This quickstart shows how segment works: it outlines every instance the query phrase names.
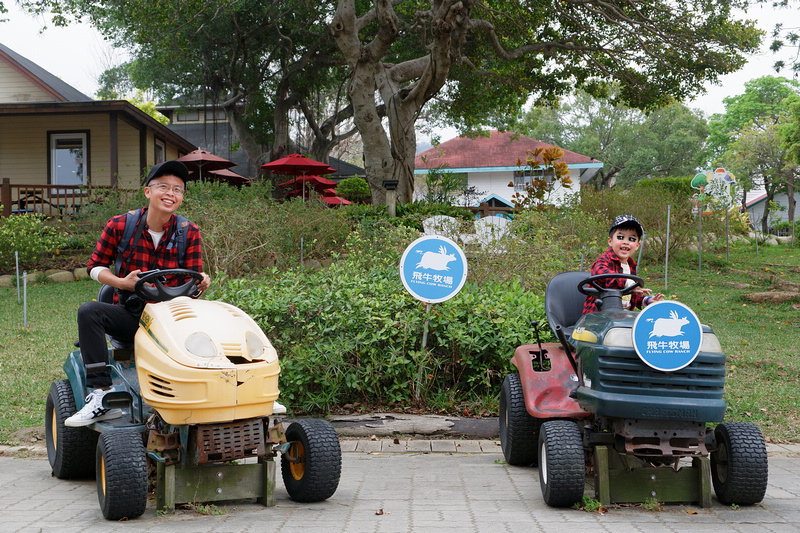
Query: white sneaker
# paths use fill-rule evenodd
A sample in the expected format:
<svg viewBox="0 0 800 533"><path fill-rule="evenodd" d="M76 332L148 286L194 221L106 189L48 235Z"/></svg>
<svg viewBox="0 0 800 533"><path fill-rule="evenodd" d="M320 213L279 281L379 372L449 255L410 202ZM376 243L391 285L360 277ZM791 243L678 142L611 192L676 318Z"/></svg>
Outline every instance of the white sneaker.
<svg viewBox="0 0 800 533"><path fill-rule="evenodd" d="M286 414L287 410L285 406L274 400L273 405L272 414L275 415Z"/></svg>
<svg viewBox="0 0 800 533"><path fill-rule="evenodd" d="M96 389L88 394L85 400L85 404L83 408L75 414L65 420L64 424L68 427L81 427L86 426L98 421L114 419L121 417L123 412L119 409L107 409L102 406L102 400L106 393L111 392L100 389Z"/></svg>

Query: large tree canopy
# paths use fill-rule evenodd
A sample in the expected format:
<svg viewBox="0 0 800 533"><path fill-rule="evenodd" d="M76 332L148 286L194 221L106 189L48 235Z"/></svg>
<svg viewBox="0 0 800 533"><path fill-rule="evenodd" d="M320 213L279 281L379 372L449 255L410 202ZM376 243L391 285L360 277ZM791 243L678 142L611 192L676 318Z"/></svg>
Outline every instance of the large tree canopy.
<svg viewBox="0 0 800 533"><path fill-rule="evenodd" d="M647 113L604 98L595 98L580 90L575 96L555 110L535 108L523 115L518 123L510 125L514 131L592 157L604 163L603 171L595 177L597 189L612 184L627 185L646 178L686 175L693 174L702 163L703 150L708 131L707 123L699 111L692 111L679 102Z"/></svg>
<svg viewBox="0 0 800 533"><path fill-rule="evenodd" d="M724 100L726 112L710 117L711 135L709 139L713 165L728 168L736 175L738 181L745 191L757 188L764 188L767 199L761 222L762 230L766 232L770 213L770 204L777 193L787 192L790 220L794 220L794 198L795 182L800 176L790 147L786 142L786 136L781 137L781 129L785 131L791 120L791 110L800 98L800 82L779 77L765 76L746 82L744 94L729 97Z"/></svg>
<svg viewBox="0 0 800 533"><path fill-rule="evenodd" d="M745 62L743 54L756 51L761 35L752 22L733 20L732 9L746 6L747 1L713 0L630 0L611 3L599 0L567 0L560 2L505 0L437 0L427 3L416 0L377 0L370 3L340 0L330 28L352 72L349 87L356 125L362 134L366 167L376 201L383 198L379 187L384 179L399 179L398 198L407 202L413 192L413 154L415 143L414 125L427 101L440 98L446 102L438 108L448 122L464 128L499 120L506 114L516 114L530 95L537 102L551 103L577 86L597 96L606 94L607 82L618 82L620 102L648 110L701 92L704 83L740 68ZM379 104L386 104L389 135L381 126L377 111Z"/></svg>
<svg viewBox="0 0 800 533"><path fill-rule="evenodd" d="M335 5L307 0L189 0L178 3L129 0L21 0L21 5L61 15L87 18L109 38L134 47L137 76L151 76L165 85L194 83L197 91L210 93L223 104L245 145L248 133L272 119L277 150L282 149L284 106L302 106L303 95L316 83L336 84L335 65L348 66L347 89L354 121L362 137L366 170L375 201L384 201L383 181L398 179L398 201L408 201L412 197L416 123L427 103L441 122L466 130L484 124L501 125L528 101L551 104L577 87L595 96L606 95L610 81L619 84L618 100L636 108L652 109L703 91L703 84L742 67L745 54L757 50L761 35L752 22L734 20L733 9L746 7L752 0L621 0L564 0L556 3L533 0L375 0L338 0ZM342 55L327 50L331 34ZM259 150L259 138L253 138L247 152ZM236 113L243 112L237 128Z"/></svg>

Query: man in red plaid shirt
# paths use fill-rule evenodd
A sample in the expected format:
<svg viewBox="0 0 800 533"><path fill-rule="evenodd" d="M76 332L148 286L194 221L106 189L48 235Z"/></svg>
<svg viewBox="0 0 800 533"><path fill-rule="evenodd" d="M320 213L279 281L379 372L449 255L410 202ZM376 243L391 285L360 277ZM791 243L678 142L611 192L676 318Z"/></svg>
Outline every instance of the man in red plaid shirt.
<svg viewBox="0 0 800 533"><path fill-rule="evenodd" d="M610 227L608 241L609 248L593 263L591 270L591 276L606 274L624 274L637 275L637 265L632 256L640 246L643 233L643 228L640 222L631 215L620 215L615 218ZM628 309L642 308L648 304L664 299L663 294L650 295L651 290L638 287L631 294L623 297L623 308ZM597 283L602 287L621 290L634 283L631 279L621 278L610 278ZM583 314L599 311L597 298L587 296L584 305Z"/></svg>
<svg viewBox="0 0 800 533"><path fill-rule="evenodd" d="M112 272L110 268L115 262L126 221L126 214L116 216L109 220L88 263L87 269L93 279L115 288L114 304L95 301L84 303L78 310L79 341L84 364L108 363L108 350L105 337L106 333L118 339L132 341L137 330L143 306L119 305L119 291L128 294L132 293L140 273L156 269L186 268L202 273L201 242L200 229L195 225L186 221L186 252L183 264L179 264L177 238L178 220L175 213L183 201L189 171L180 161L168 161L152 167L145 182L144 193L149 203L136 223L144 225L141 232L136 231L129 244L119 272ZM109 371L87 374L87 387L92 389L86 399L86 405L77 413L66 420L65 425L71 427L85 426L97 421L118 418L123 413L118 409L105 409L102 405L102 398L109 389L112 383ZM205 273L197 286L201 292L210 287L210 278ZM184 280L167 279L167 285L177 285Z"/></svg>

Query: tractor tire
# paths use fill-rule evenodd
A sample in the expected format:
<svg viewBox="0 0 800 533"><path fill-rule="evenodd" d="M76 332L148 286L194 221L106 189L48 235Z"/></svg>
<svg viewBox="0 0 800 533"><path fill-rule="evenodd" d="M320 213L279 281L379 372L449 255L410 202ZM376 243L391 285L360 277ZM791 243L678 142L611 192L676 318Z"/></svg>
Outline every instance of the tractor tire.
<svg viewBox="0 0 800 533"><path fill-rule="evenodd" d="M513 373L505 376L502 386L499 404L499 430L501 446L505 460L509 465L520 466L537 465L537 446L541 420L534 418L527 412L519 373Z"/></svg>
<svg viewBox="0 0 800 533"><path fill-rule="evenodd" d="M142 434L135 430L121 429L104 432L100 436L96 451L96 471L98 500L104 517L109 520L133 519L142 515L146 510L148 487L148 473L146 455Z"/></svg>
<svg viewBox="0 0 800 533"><path fill-rule="evenodd" d="M98 438L98 433L85 427L73 428L64 425L65 420L77 412L75 400L69 380L60 380L52 383L46 402L45 425L46 446L50 465L54 476L60 479L83 478L92 478L95 474L94 452Z"/></svg>
<svg viewBox="0 0 800 533"><path fill-rule="evenodd" d="M289 450L281 456L281 471L284 484L291 499L300 502L319 502L331 497L338 488L341 472L341 448L336 432L327 421L319 419L301 419L290 424L286 431L286 437L290 445Z"/></svg>
<svg viewBox="0 0 800 533"><path fill-rule="evenodd" d="M711 470L713 486L718 499L722 504L751 505L763 501L768 481L768 461L765 443L759 428L753 424L744 422L731 422L718 425L715 430L717 449L711 452Z"/></svg>
<svg viewBox="0 0 800 533"><path fill-rule="evenodd" d="M552 507L568 507L581 501L585 491L585 457L581 434L576 422L564 420L554 420L543 423L539 436L539 470L540 486L545 503Z"/></svg>

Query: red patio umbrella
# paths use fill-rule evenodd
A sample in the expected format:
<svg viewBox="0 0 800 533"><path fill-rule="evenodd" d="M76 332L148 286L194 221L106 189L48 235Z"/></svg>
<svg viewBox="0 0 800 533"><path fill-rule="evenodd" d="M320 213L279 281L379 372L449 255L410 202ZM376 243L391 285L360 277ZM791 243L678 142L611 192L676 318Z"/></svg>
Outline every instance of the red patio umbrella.
<svg viewBox="0 0 800 533"><path fill-rule="evenodd" d="M310 187L321 188L331 186L335 187L337 183L329 179L318 176L301 176L279 184L282 187L295 187L303 183L307 183Z"/></svg>
<svg viewBox="0 0 800 533"><path fill-rule="evenodd" d="M345 205L352 204L352 202L338 196L327 196L320 198L322 201L332 206Z"/></svg>
<svg viewBox="0 0 800 533"><path fill-rule="evenodd" d="M276 174L285 175L304 176L312 174L329 174L337 171L326 164L306 157L301 154L290 154L282 158L262 165L263 168ZM301 181L304 192L305 183Z"/></svg>
<svg viewBox="0 0 800 533"><path fill-rule="evenodd" d="M290 154L282 158L262 165L262 168L266 169L276 174L301 176L309 174L329 174L337 171L328 165L306 157L301 154Z"/></svg>
<svg viewBox="0 0 800 533"><path fill-rule="evenodd" d="M202 174L204 170L208 172L212 170L221 170L236 166L233 162L215 155L207 151L201 149L197 149L177 159L182 162L188 167L190 171L196 171L198 174L198 179L202 180ZM194 177L190 172L190 178Z"/></svg>

